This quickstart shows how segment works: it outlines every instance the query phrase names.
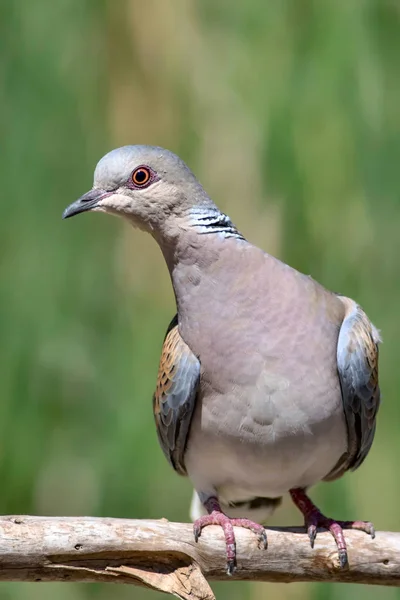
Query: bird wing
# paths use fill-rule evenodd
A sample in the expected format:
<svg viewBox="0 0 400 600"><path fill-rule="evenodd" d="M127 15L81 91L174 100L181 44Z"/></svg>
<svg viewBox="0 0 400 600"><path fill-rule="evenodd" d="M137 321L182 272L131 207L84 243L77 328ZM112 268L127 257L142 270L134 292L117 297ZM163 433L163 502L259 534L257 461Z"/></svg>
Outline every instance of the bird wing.
<svg viewBox="0 0 400 600"><path fill-rule="evenodd" d="M180 336L178 328L177 314L170 323L164 340L159 367L156 390L153 396L153 409L159 442L166 457L176 471L183 475L187 475L184 463L184 453L197 395L200 375L200 362Z"/></svg>
<svg viewBox="0 0 400 600"><path fill-rule="evenodd" d="M326 479L333 479L341 475L348 469L354 470L360 466L370 450L374 437L376 425L376 418L380 403L380 392L378 380L378 358L379 352L378 345L381 341L379 332L369 320L364 311L352 299L340 296L346 308L345 317L341 326L339 334L337 352L337 364L348 431L348 451L336 466Z"/></svg>

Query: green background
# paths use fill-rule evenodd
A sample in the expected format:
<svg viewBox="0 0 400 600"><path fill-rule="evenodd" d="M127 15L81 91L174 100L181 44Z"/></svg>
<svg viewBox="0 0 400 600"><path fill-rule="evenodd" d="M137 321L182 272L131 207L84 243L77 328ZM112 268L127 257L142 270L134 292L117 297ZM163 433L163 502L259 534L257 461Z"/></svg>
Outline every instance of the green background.
<svg viewBox="0 0 400 600"><path fill-rule="evenodd" d="M398 436L400 369L398 365L400 278L400 8L396 0L248 0L239 3L231 0L57 0L3 0L0 4L0 124L1 138L0 331L0 514L88 515L187 520L191 491L189 483L172 472L158 448L150 405L164 332L175 306L166 268L154 241L117 220L89 214L63 223L61 210L90 187L95 163L107 150L130 142L164 145L184 157L213 197L249 239L335 290L358 299L384 335L381 357L382 404L375 444L363 468L335 483L319 485L311 494L324 510L340 518L370 518L380 530L400 530ZM367 599L400 597L396 589L326 584L279 585L228 583L214 586L218 599ZM128 586L2 583L0 599L151 599L157 594ZM272 523L301 523L299 512L286 501Z"/></svg>

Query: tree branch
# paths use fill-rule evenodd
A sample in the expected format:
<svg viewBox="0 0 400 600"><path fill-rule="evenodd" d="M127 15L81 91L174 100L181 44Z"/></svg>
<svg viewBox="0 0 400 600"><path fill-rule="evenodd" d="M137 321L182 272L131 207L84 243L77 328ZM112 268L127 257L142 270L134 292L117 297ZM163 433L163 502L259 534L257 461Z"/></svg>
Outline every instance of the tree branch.
<svg viewBox="0 0 400 600"><path fill-rule="evenodd" d="M212 600L214 597L206 579L292 582L297 581L333 581L400 586L400 533L378 532L374 541L362 532L346 531L349 553L350 568L346 570L339 569L334 541L328 532L318 533L314 549L310 548L309 540L301 528L268 529L268 550L259 550L253 533L235 527L239 567L233 577L228 577L225 570L225 545L221 530L217 527L209 527L204 530L198 544L194 542L191 524L169 523L165 520L153 521L99 518L9 516L0 518L0 581L71 581L129 583L148 587L173 594L184 600Z"/></svg>

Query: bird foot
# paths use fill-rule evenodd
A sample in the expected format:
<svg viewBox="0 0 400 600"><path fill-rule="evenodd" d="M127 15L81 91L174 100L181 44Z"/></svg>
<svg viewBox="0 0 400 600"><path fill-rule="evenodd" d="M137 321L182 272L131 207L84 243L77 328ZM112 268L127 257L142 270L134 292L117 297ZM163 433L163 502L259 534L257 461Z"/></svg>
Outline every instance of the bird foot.
<svg viewBox="0 0 400 600"><path fill-rule="evenodd" d="M296 506L297 506L304 516L305 522L305 527L309 537L311 546L313 548L317 533L317 528L320 527L327 529L332 535L337 545L340 568L345 569L349 567L348 558L347 545L344 536L343 529L353 529L363 531L368 534L373 538L375 537L375 530L372 522L356 521L336 521L323 515L308 497L303 489L297 488L290 491L291 497Z"/></svg>
<svg viewBox="0 0 400 600"><path fill-rule="evenodd" d="M267 549L267 536L264 527L245 518L231 518L221 511L220 505L216 499L212 498L205 502L204 504L210 514L199 517L193 524L195 541L197 542L201 534L203 528L212 525L218 525L222 527L225 538L226 546L227 568L227 574L232 575L236 567L236 542L233 528L234 526L248 529L257 535L260 548Z"/></svg>

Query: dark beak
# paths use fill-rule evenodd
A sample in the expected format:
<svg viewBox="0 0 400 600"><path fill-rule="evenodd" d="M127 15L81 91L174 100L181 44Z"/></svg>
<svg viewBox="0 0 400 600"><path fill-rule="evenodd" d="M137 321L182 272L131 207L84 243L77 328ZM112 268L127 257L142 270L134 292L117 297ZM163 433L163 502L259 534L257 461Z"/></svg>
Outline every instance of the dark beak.
<svg viewBox="0 0 400 600"><path fill-rule="evenodd" d="M96 189L94 188L82 196L77 200L67 207L64 211L62 217L64 219L71 217L82 212L88 211L94 208L100 200L112 193L101 189Z"/></svg>

